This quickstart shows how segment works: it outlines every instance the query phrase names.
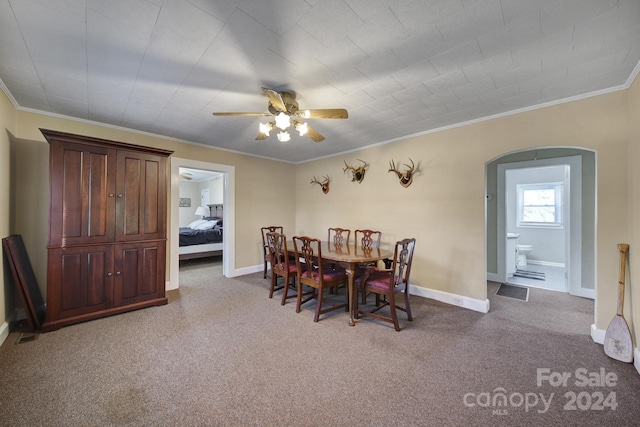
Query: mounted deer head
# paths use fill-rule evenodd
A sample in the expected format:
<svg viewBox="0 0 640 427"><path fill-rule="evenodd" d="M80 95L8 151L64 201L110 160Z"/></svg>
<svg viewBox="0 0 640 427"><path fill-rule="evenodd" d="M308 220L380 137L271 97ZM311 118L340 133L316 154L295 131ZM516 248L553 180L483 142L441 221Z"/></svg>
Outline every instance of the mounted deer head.
<svg viewBox="0 0 640 427"><path fill-rule="evenodd" d="M390 161L390 168L388 172L395 172L395 173L399 179L400 184L404 187L408 187L412 183L413 179L413 174L415 170L415 166L413 161L410 158L411 166L404 164L408 169L406 171L402 172L399 171L393 160Z"/></svg>
<svg viewBox="0 0 640 427"><path fill-rule="evenodd" d="M366 168L370 165L363 160L357 159L364 164L356 168L347 164L344 160L345 166L342 170L346 173L347 170L351 170L352 176L352 182L355 181L359 183L363 181L365 174Z"/></svg>
<svg viewBox="0 0 640 427"><path fill-rule="evenodd" d="M327 176L323 176L324 180L322 182L318 181L316 177L314 176L312 181L309 183L314 184L319 184L321 187L323 193L326 194L328 193L330 189L329 184L331 179Z"/></svg>

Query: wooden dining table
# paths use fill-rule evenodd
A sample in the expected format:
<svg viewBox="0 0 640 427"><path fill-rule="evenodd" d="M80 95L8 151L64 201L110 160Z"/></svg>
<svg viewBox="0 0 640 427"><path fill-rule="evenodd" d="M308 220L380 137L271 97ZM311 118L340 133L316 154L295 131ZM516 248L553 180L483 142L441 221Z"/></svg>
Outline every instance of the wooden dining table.
<svg viewBox="0 0 640 427"><path fill-rule="evenodd" d="M389 250L380 248L379 249L373 248L368 250L356 245L350 244L337 245L332 242L322 242L321 246L322 258L325 260L331 261L345 268L348 279L348 292L349 310L350 316L349 323L350 327L355 325L354 315L355 301L357 294L355 288L355 273L359 264L366 263L370 263L393 257L393 252Z"/></svg>

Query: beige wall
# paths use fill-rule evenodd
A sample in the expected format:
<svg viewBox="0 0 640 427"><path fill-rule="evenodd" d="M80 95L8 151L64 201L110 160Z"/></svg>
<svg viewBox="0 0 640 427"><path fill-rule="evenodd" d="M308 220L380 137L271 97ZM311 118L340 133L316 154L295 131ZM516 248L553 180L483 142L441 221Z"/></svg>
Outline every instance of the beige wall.
<svg viewBox="0 0 640 427"><path fill-rule="evenodd" d="M191 198L191 207L178 207L179 223L179 227L185 227L193 221L202 217L194 214L200 203L200 185L198 182L186 181L180 181L179 186L179 198Z"/></svg>
<svg viewBox="0 0 640 427"><path fill-rule="evenodd" d="M0 239L12 234L10 223L11 209L11 173L12 169L10 160L11 156L11 141L12 135L15 131L15 123L16 115L15 110L7 98L1 90L0 93ZM8 333L8 324L4 321L11 317L14 306L14 288L9 279L10 272L4 270L4 262L0 262L0 344Z"/></svg>
<svg viewBox="0 0 640 427"><path fill-rule="evenodd" d="M637 78L628 92L629 104L629 139L630 143L628 168L630 177L628 191L631 208L629 216L630 220L630 232L627 241L630 245L629 256L630 256L629 271L627 278L625 298L625 317L634 337L634 347L638 348L640 341L640 273L640 227L640 167L637 167L640 163L640 79ZM640 366L637 359L638 353L636 353L636 366Z"/></svg>
<svg viewBox="0 0 640 427"><path fill-rule="evenodd" d="M616 309L616 291L618 260L617 243L628 239L629 228L627 174L628 145L627 90L496 119L308 163L297 168L297 232L323 236L330 225L350 228L371 227L381 230L386 244L410 235L417 238L411 281L417 286L482 300L486 299L485 230L485 164L495 158L511 152L539 147L579 147L595 150L597 161L597 297L596 326L605 330ZM387 172L389 159L405 161L409 158L419 163L421 172L407 190L401 187L393 174ZM365 179L361 184L352 183L342 171L343 159L352 164L357 157L371 163ZM328 174L332 180L330 193L323 196L318 187L307 184L314 174L319 176Z"/></svg>

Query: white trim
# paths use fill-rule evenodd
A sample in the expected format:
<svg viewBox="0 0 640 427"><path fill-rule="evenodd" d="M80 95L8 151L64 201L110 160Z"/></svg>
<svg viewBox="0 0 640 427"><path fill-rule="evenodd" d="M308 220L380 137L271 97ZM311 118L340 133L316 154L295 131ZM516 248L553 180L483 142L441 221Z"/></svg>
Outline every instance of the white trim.
<svg viewBox="0 0 640 427"><path fill-rule="evenodd" d="M235 275L230 277L235 277L249 274L258 273L258 272L262 273L263 271L264 266L262 264L258 264L260 265L251 266L238 269L234 270Z"/></svg>
<svg viewBox="0 0 640 427"><path fill-rule="evenodd" d="M6 321L1 324L0 325L0 345L2 345L8 337L10 332L9 323Z"/></svg>
<svg viewBox="0 0 640 427"><path fill-rule="evenodd" d="M488 299L482 300L472 298L460 295L442 291L410 285L409 288L410 294L432 299L452 305L458 306L464 308L483 313L488 313L490 308L490 302Z"/></svg>
<svg viewBox="0 0 640 427"><path fill-rule="evenodd" d="M228 277L235 277L239 275L235 269L235 167L233 166L175 157L171 157L171 181L169 203L170 218L169 231L170 240L168 249L170 270L170 276L165 290L171 290L179 288L179 215L178 211L179 207L178 199L179 195L179 167L185 167L220 172L224 177L223 204L224 202L223 221L223 276Z"/></svg>
<svg viewBox="0 0 640 427"><path fill-rule="evenodd" d="M0 326L0 345L2 345L8 337L11 331L10 327L12 323L22 319L26 319L26 314L22 308L16 308L7 318Z"/></svg>
<svg viewBox="0 0 640 427"><path fill-rule="evenodd" d="M491 281L501 283L501 281L498 274L497 273L493 273L487 272L486 275L488 281Z"/></svg>
<svg viewBox="0 0 640 427"><path fill-rule="evenodd" d="M417 296L427 298L479 312L488 314L490 306L489 299L483 300L476 299L442 291L421 287L410 284L409 287L409 294ZM234 271L239 275L242 275L255 273L263 271L263 264L247 267Z"/></svg>
<svg viewBox="0 0 640 427"><path fill-rule="evenodd" d="M604 345L604 340L606 331L604 330L598 329L595 324L591 324L591 336L593 341L599 344Z"/></svg>
<svg viewBox="0 0 640 427"><path fill-rule="evenodd" d="M640 374L640 350L637 346L634 350L634 363L633 361L634 366L639 374Z"/></svg>
<svg viewBox="0 0 640 427"><path fill-rule="evenodd" d="M537 260L527 259L527 263L529 264L546 266L553 267L565 268L566 267L565 263L561 263L548 261L543 261Z"/></svg>
<svg viewBox="0 0 640 427"><path fill-rule="evenodd" d="M223 243L220 242L216 243L201 244L188 246L179 246L179 255L216 251L223 251L224 247Z"/></svg>

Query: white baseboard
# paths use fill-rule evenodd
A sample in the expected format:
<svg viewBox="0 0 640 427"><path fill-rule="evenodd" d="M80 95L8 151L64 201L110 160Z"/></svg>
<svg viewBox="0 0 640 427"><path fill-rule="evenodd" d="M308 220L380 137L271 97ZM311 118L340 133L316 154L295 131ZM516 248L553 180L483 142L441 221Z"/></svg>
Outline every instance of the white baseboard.
<svg viewBox="0 0 640 427"><path fill-rule="evenodd" d="M261 272L263 271L264 267L265 266L261 264L259 265L251 266L238 269L233 269L231 272L230 277L234 277Z"/></svg>
<svg viewBox="0 0 640 427"><path fill-rule="evenodd" d="M480 300L451 293L416 286L410 284L409 289L409 294L431 299L483 313L488 313L490 307L489 300ZM233 270L234 277L263 271L263 265L254 266Z"/></svg>
<svg viewBox="0 0 640 427"><path fill-rule="evenodd" d="M409 290L411 295L414 295L432 299L452 305L461 307L483 313L488 313L490 308L490 304L488 299L482 300L472 298L446 292L410 285Z"/></svg>
<svg viewBox="0 0 640 427"><path fill-rule="evenodd" d="M487 272L486 275L488 281L499 282L501 282L502 281L498 275L499 274L493 273L491 273Z"/></svg>
<svg viewBox="0 0 640 427"><path fill-rule="evenodd" d="M595 324L591 324L591 336L593 341L599 344L604 345L604 340L606 331L604 330L598 329Z"/></svg>
<svg viewBox="0 0 640 427"><path fill-rule="evenodd" d="M9 326L9 322L6 321L1 324L0 325L0 345L2 345L9 335L10 330Z"/></svg>
<svg viewBox="0 0 640 427"><path fill-rule="evenodd" d="M597 328L594 323L591 326L591 336L594 342L599 344L604 345L604 341L606 330L602 330ZM640 375L640 350L637 346L634 350L634 357L633 364L636 370Z"/></svg>
<svg viewBox="0 0 640 427"><path fill-rule="evenodd" d="M553 267L565 268L565 264L563 263L553 262L547 261L535 260L527 259L527 263L529 264L536 265L548 266Z"/></svg>
<svg viewBox="0 0 640 427"><path fill-rule="evenodd" d="M23 308L20 308L13 311L9 316L0 326L0 345L2 345L9 335L10 331L11 324L18 320L22 318L27 318L23 316L25 315ZM17 311L21 311L22 317L20 315Z"/></svg>

